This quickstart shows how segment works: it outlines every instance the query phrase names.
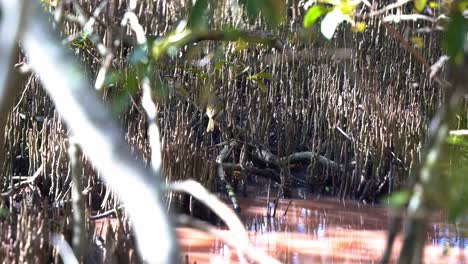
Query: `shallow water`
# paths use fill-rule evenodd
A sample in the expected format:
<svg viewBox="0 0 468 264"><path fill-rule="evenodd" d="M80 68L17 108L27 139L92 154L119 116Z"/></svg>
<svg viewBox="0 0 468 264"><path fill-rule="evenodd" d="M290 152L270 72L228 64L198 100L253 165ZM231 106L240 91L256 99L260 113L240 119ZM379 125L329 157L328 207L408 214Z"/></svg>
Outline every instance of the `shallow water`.
<svg viewBox="0 0 468 264"><path fill-rule="evenodd" d="M254 199L241 199L242 212L241 217L249 231L250 240L253 246L260 248L284 263L378 263L386 245L386 232L390 211L386 208L369 205L363 205L357 202L326 199L316 200L279 200L275 217L267 217L267 198L256 198ZM448 224L443 214L439 213L433 216L427 235L424 263L465 263L465 256L468 252L468 230L466 223ZM189 228L181 228L177 230L181 243L183 254L189 256L190 263L234 263L238 262L235 251L214 237ZM397 258L398 250L401 246L400 236L394 246L392 258L393 263ZM289 203L289 208L285 214Z"/></svg>

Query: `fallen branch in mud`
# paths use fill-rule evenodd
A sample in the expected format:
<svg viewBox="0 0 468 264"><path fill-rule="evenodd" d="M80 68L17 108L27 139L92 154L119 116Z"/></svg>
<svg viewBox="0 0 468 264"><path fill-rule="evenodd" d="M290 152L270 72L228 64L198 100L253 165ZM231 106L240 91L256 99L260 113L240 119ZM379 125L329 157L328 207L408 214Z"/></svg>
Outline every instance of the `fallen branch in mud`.
<svg viewBox="0 0 468 264"><path fill-rule="evenodd" d="M333 161L327 158L312 151L301 152L293 153L288 156L282 157L278 157L269 150L265 145L258 142L252 142L249 144L256 148L254 153L258 159L264 162L278 167L283 162L289 159L289 162L296 162L309 161L314 158L321 164L330 168L344 172L344 166ZM236 129L242 137L246 138L247 133L243 127L237 126Z"/></svg>
<svg viewBox="0 0 468 264"><path fill-rule="evenodd" d="M258 175L263 176L266 178L270 178L276 182L279 183L281 182L279 173L275 170L270 168L267 168L263 169L251 166L242 166L238 164L230 163L223 163L222 165L224 169L239 171L244 171L249 173Z"/></svg>
<svg viewBox="0 0 468 264"><path fill-rule="evenodd" d="M305 151L307 152L302 152L294 153L290 155L287 157L281 158L281 161L285 160L289 158L289 162L309 161L313 158L317 159L317 161L321 164L330 168L338 170L342 172L344 172L344 166L333 161L323 156L311 151Z"/></svg>
<svg viewBox="0 0 468 264"><path fill-rule="evenodd" d="M258 263L280 263L279 261L265 253L261 250L250 245L250 243L246 244L242 244L224 231L220 230L213 226L205 222L191 217L186 215L180 215L176 217L178 225L191 227L213 235L219 239L230 246L238 250L238 252L242 253L249 257L253 260Z"/></svg>
<svg viewBox="0 0 468 264"><path fill-rule="evenodd" d="M314 158L321 164L328 167L344 172L344 166L341 165L323 156L311 151L293 153L288 156L279 158L268 150L264 148L258 147L256 153L258 158L266 163L272 164L276 166L280 166L280 163L285 162L288 158L290 162L296 162L309 161Z"/></svg>

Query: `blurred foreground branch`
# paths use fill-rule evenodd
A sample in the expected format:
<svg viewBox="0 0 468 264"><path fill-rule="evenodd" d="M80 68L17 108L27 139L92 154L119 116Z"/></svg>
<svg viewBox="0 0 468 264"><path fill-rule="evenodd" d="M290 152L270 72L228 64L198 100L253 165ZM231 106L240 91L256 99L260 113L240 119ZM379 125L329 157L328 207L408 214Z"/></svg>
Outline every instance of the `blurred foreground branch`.
<svg viewBox="0 0 468 264"><path fill-rule="evenodd" d="M37 1L29 1L27 16L28 20L21 40L32 70L39 75L43 85L54 102L58 111L71 129L84 153L101 173L107 184L118 193L131 217L139 249L143 259L149 263L174 263L178 258L178 248L172 226L162 204L160 181L160 171L154 173L141 162L131 157L129 147L119 132L120 130L107 108L103 105L80 70L72 55L61 46L59 38L51 29Z"/></svg>

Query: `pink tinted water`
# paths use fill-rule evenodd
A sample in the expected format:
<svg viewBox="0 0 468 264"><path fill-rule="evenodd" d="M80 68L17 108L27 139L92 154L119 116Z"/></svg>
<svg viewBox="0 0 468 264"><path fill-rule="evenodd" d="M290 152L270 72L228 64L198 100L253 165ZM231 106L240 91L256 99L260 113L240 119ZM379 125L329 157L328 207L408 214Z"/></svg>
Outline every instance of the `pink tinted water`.
<svg viewBox="0 0 468 264"><path fill-rule="evenodd" d="M266 217L266 206L267 200L263 198L241 200L242 218L249 233L252 245L267 252L284 263L378 263L386 245L386 232L389 216L389 209L375 206L365 205L349 201L345 202L334 200L293 200L286 214L283 214L291 200L281 200L277 207L276 217ZM424 263L465 263L465 255L468 249L468 245L465 241L467 236L461 224L453 225L447 224L442 214L437 214L432 219L428 231L424 259ZM189 228L178 228L178 233L184 255L188 255L191 263L237 263L235 251L216 238ZM396 241L392 257L392 262L396 261L401 243L400 236Z"/></svg>

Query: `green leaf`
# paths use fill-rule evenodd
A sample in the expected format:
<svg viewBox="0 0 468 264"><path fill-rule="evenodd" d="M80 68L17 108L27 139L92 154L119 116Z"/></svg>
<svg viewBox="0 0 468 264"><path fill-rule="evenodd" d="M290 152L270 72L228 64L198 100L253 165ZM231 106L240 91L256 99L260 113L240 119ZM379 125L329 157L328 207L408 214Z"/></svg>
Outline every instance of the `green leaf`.
<svg viewBox="0 0 468 264"><path fill-rule="evenodd" d="M348 17L342 13L340 9L336 8L335 9L325 15L324 19L322 20L321 27L321 32L325 38L330 39L333 37L335 31L339 24L348 19Z"/></svg>
<svg viewBox="0 0 468 264"><path fill-rule="evenodd" d="M131 102L130 95L130 94L123 89L122 90L114 91L112 94L112 96L109 101L110 103L110 108L112 113L115 117L120 115L121 114L127 109Z"/></svg>
<svg viewBox="0 0 468 264"><path fill-rule="evenodd" d="M315 5L309 9L306 14L303 21L303 25L305 28L309 28L311 26L322 16L330 12L330 9L321 5Z"/></svg>
<svg viewBox="0 0 468 264"><path fill-rule="evenodd" d="M433 9L439 8L440 6L437 2L433 1L429 2L429 7Z"/></svg>
<svg viewBox="0 0 468 264"><path fill-rule="evenodd" d="M407 190L402 190L404 191L399 191L392 194L388 197L388 201L389 205L396 207L402 207L408 202L411 197L411 193Z"/></svg>
<svg viewBox="0 0 468 264"><path fill-rule="evenodd" d="M267 80L271 80L269 81L273 80L273 76L269 73L263 72L258 73L256 74L257 78L262 78Z"/></svg>
<svg viewBox="0 0 468 264"><path fill-rule="evenodd" d="M263 94L267 93L267 89L268 90L265 84L266 83L261 82L263 81L253 80L257 85L259 89L260 89Z"/></svg>
<svg viewBox="0 0 468 264"><path fill-rule="evenodd" d="M443 38L443 46L445 53L449 56L452 63L462 62L457 59L463 59L463 49L465 42L465 37L468 32L468 21L461 13L457 13L452 16L450 20L449 24Z"/></svg>
<svg viewBox="0 0 468 264"><path fill-rule="evenodd" d="M426 5L427 1L428 0L414 0L415 7L418 12L422 12L424 9Z"/></svg>
<svg viewBox="0 0 468 264"><path fill-rule="evenodd" d="M190 18L189 16L188 23L188 27L193 29L194 28L206 28L207 26L207 18L206 13L205 13L208 8L208 0L197 0L191 9Z"/></svg>
<svg viewBox="0 0 468 264"><path fill-rule="evenodd" d="M0 219L6 218L9 214L9 210L8 209L4 207L0 207Z"/></svg>

